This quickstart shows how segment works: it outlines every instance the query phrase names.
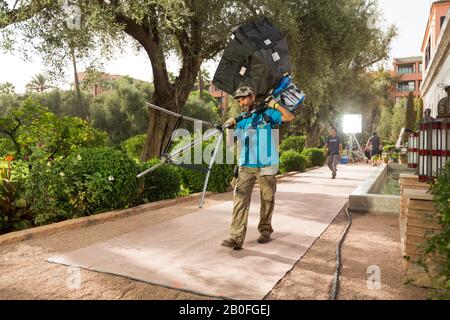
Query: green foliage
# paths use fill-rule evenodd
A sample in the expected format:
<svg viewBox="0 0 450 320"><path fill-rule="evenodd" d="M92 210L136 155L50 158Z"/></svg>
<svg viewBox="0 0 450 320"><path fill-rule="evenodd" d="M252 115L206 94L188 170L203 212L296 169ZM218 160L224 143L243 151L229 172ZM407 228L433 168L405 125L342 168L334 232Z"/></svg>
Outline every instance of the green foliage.
<svg viewBox="0 0 450 320"><path fill-rule="evenodd" d="M234 164L226 164L225 158L230 157L229 151L231 152L226 146L224 142L222 146L222 152L220 148L216 158L216 162L212 167L207 190L213 192L217 192L221 193L226 191L233 177L234 169ZM202 171L188 168L181 167L182 183L184 188L188 190L189 193L193 193L202 191L206 173ZM194 155L195 149L191 154L187 154L183 157L183 161L182 163L190 165L192 164L196 167L207 169L208 165L207 163L196 164ZM216 141L212 139L209 141L204 141L202 145L202 153L211 155ZM183 141L180 141L180 147L184 145ZM205 151L207 147L209 151ZM223 162L219 160L223 158ZM233 155L230 156L234 159Z"/></svg>
<svg viewBox="0 0 450 320"><path fill-rule="evenodd" d="M164 164L153 171L147 174L143 177L142 197L145 202L150 202L174 198L180 194L180 189L182 177L179 169L173 165L168 164ZM153 159L140 165L140 171L142 172L160 162L160 159Z"/></svg>
<svg viewBox="0 0 450 320"><path fill-rule="evenodd" d="M324 153L324 149L316 148L307 148L302 151L301 155L306 159L306 167L308 167L323 166L326 160Z"/></svg>
<svg viewBox="0 0 450 320"><path fill-rule="evenodd" d="M398 162L400 155L399 157L399 153L395 152L393 152L389 154L389 158L395 161L396 162Z"/></svg>
<svg viewBox="0 0 450 320"><path fill-rule="evenodd" d="M320 133L331 123L336 125L336 121L350 103L354 103L359 112L368 114L363 118L370 119L373 110L375 117L378 104L378 98L376 93L389 82L387 72L379 80L384 79L377 84L374 79L367 74L367 67L389 56L389 46L396 33L393 27L382 29L370 26L369 19L376 18L382 21L375 1L356 1L340 0L336 1L320 0L307 0L305 1L272 1L276 6L273 10L273 14L279 17L279 23L285 31L291 53L294 79L306 93L306 99L295 125L302 127L307 136L306 146L315 148L319 143Z"/></svg>
<svg viewBox="0 0 450 320"><path fill-rule="evenodd" d="M5 82L0 84L0 95L11 95L15 93L15 87L12 83L8 82Z"/></svg>
<svg viewBox="0 0 450 320"><path fill-rule="evenodd" d="M416 123L416 119L417 117L416 112L415 101L414 96L412 92L410 92L407 99L405 114L405 129L406 129L404 134L402 143L406 143L408 140L409 133L407 132L410 130L414 130Z"/></svg>
<svg viewBox="0 0 450 320"><path fill-rule="evenodd" d="M4 94L0 94L0 118L7 116L13 108L17 108L20 105L21 101L20 96L15 94L13 96L12 94L8 95Z"/></svg>
<svg viewBox="0 0 450 320"><path fill-rule="evenodd" d="M284 152L289 150L293 150L299 153L303 151L305 144L305 137L303 136L289 136L285 138L281 141L280 148L280 152Z"/></svg>
<svg viewBox="0 0 450 320"><path fill-rule="evenodd" d="M406 99L401 99L394 107L393 112L391 120L391 125L390 140L395 141L397 141L402 128L406 127L405 126L406 112Z"/></svg>
<svg viewBox="0 0 450 320"><path fill-rule="evenodd" d="M65 191L67 202L73 206L74 211L82 215L88 215L104 211L126 208L133 204L136 199L138 185L136 175L138 172L138 167L136 163L125 154L118 150L107 147L100 147L96 148L84 148L77 152L73 153L67 158L62 161L59 168L68 187Z"/></svg>
<svg viewBox="0 0 450 320"><path fill-rule="evenodd" d="M414 100L414 107L416 116L415 123L413 130L416 132L420 131L419 130L419 126L420 122L422 119L424 110L423 105L423 99L421 98Z"/></svg>
<svg viewBox="0 0 450 320"><path fill-rule="evenodd" d="M136 163L122 152L108 147L98 147L96 148L84 148L72 154L67 158L60 161L47 161L49 155L41 148L36 148L30 157L31 167L27 189L27 197L34 215L34 224L41 225L56 222L71 218L94 214L105 211L126 208L136 203L138 192L138 182L136 176L138 172L138 167Z"/></svg>
<svg viewBox="0 0 450 320"><path fill-rule="evenodd" d="M61 102L59 108L59 112L57 108L55 111L58 115L64 116L75 117L79 117L85 120L89 118L89 107L92 103L90 96L83 92L82 91L80 97L73 91L62 91L60 95ZM40 96L49 99L57 99L56 93L55 96L48 95L45 93ZM47 99L43 101L48 101ZM47 106L47 104L44 105Z"/></svg>
<svg viewBox="0 0 450 320"><path fill-rule="evenodd" d="M0 161L0 234L4 233L28 228L31 224L31 214L29 206L24 197L24 188L25 182L24 177L27 170L26 165L21 161L14 161L11 156L7 161Z"/></svg>
<svg viewBox="0 0 450 320"><path fill-rule="evenodd" d="M212 168L208 184L207 191L222 193L227 191L227 189L233 177L234 169L234 165L224 164L215 164ZM206 175L206 173L196 170L185 168L181 168L182 180L183 186L191 193L201 192L203 190L203 186ZM205 164L200 165L200 167L206 169L207 165Z"/></svg>
<svg viewBox="0 0 450 320"><path fill-rule="evenodd" d="M433 201L435 206L439 223L442 227L442 230L432 238L428 240L424 253L427 254L439 255L443 258L440 264L437 275L432 275L433 289L431 293L433 298L446 300L450 299L450 161L447 161L444 167L440 171L436 180L432 186ZM424 262L424 258L422 256L422 262Z"/></svg>
<svg viewBox="0 0 450 320"><path fill-rule="evenodd" d="M26 86L27 91L43 92L51 87L48 83L48 79L42 74L36 74L32 79Z"/></svg>
<svg viewBox="0 0 450 320"><path fill-rule="evenodd" d="M41 105L47 107L49 111L57 115L66 115L68 114L63 114L63 110L72 109L63 105L63 95L67 94L57 89L53 89L53 90L45 92L37 92L39 93L31 92L27 93L27 97L31 99ZM71 91L70 94L74 94Z"/></svg>
<svg viewBox="0 0 450 320"><path fill-rule="evenodd" d="M135 82L130 78L125 77L113 82L113 91L99 95L92 104L90 108L90 116L91 124L96 128L106 131L109 135L112 142L118 144L126 139L139 134L143 134L147 131L148 123L148 108L144 102L150 100L153 90L151 84L140 82Z"/></svg>
<svg viewBox="0 0 450 320"><path fill-rule="evenodd" d="M396 149L395 145L393 144L387 144L383 146L383 151L386 153L390 153L395 151Z"/></svg>
<svg viewBox="0 0 450 320"><path fill-rule="evenodd" d="M199 91L194 91L190 94L183 111L183 115L197 119L209 122L216 123L220 123L219 111L216 105L216 100L207 92L203 92L203 96L201 99L200 96ZM182 121L181 128L184 128L192 132L194 129L194 123L186 121Z"/></svg>
<svg viewBox="0 0 450 320"><path fill-rule="evenodd" d="M124 150L130 158L137 159L139 159L141 153L147 136L146 134L142 134L129 138L123 142L122 142L121 146L122 150Z"/></svg>
<svg viewBox="0 0 450 320"><path fill-rule="evenodd" d="M280 171L281 173L285 173L293 171L298 171L302 172L306 170L305 169L307 161L305 157L298 152L297 152L293 150L289 150L284 152L283 152L281 156L280 157Z"/></svg>
<svg viewBox="0 0 450 320"><path fill-rule="evenodd" d="M59 117L49 112L45 112L41 117L30 123L28 126L21 128L20 133L17 140L21 146L21 150L26 154L30 154L33 147L39 145L43 146L53 157L61 156L66 157L72 152L82 147L90 147L106 145L107 139L106 133L100 131L90 126L86 121L76 117Z"/></svg>
<svg viewBox="0 0 450 320"><path fill-rule="evenodd" d="M15 152L14 145L11 141L10 139L4 138L0 138L0 157L3 157L9 154L11 154Z"/></svg>
<svg viewBox="0 0 450 320"><path fill-rule="evenodd" d="M27 176L25 196L27 201L30 205L30 209L32 213L34 225L43 225L76 217L77 215L72 214L71 206L66 200L64 196L67 189L66 182L60 174L60 170L56 168L54 161L49 161L50 154L40 147L37 147L33 149L29 159L29 173Z"/></svg>
<svg viewBox="0 0 450 320"><path fill-rule="evenodd" d="M65 157L71 152L81 147L90 147L103 145L107 145L107 134L89 126L88 122L76 117L59 117L53 113L48 111L48 109L29 96L18 105L15 104L9 105L0 118L0 133L4 137L0 143L10 150L14 148L15 157L21 157L26 155L30 155L32 149L37 146L43 146L49 152L52 157L62 156Z"/></svg>
<svg viewBox="0 0 450 320"><path fill-rule="evenodd" d="M381 112L379 121L376 130L379 136L383 139L391 141L393 141L389 138L391 137L392 125L392 119L393 115L392 108L387 106L381 106ZM385 145L387 144L382 144Z"/></svg>

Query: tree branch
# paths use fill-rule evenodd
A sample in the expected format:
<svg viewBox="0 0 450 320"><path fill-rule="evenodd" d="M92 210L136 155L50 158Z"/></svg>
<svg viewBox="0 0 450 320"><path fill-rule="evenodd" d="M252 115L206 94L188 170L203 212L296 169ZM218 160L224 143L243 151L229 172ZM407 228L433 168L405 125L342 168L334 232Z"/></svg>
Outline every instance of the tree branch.
<svg viewBox="0 0 450 320"><path fill-rule="evenodd" d="M0 29L4 28L10 25L28 20L38 13L46 8L51 5L51 0L34 0L29 4L23 7L15 8L17 4L17 0L14 5L13 9L5 12L3 17L0 21Z"/></svg>

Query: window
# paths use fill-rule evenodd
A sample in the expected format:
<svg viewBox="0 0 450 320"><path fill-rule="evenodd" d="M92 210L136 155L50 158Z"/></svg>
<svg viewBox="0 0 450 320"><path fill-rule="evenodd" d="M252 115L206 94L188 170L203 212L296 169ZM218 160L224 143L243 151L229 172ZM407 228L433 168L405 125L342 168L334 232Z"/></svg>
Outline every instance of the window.
<svg viewBox="0 0 450 320"><path fill-rule="evenodd" d="M443 25L445 20L446 16L441 16L440 19L440 27L441 29Z"/></svg>
<svg viewBox="0 0 450 320"><path fill-rule="evenodd" d="M409 64L405 65L399 65L398 68L398 74L401 75L406 74L410 74L415 72L415 65L413 64Z"/></svg>
<svg viewBox="0 0 450 320"><path fill-rule="evenodd" d="M410 81L408 82L399 82L397 85L397 91L402 92L411 92L415 91L415 83L414 81Z"/></svg>
<svg viewBox="0 0 450 320"><path fill-rule="evenodd" d="M420 73L421 71L422 73L422 63L419 63L418 68Z"/></svg>
<svg viewBox="0 0 450 320"><path fill-rule="evenodd" d="M418 83L418 89L419 91L422 83L422 80L419 80Z"/></svg>
<svg viewBox="0 0 450 320"><path fill-rule="evenodd" d="M431 57L431 39L429 39L428 42L425 52L425 71L428 68Z"/></svg>

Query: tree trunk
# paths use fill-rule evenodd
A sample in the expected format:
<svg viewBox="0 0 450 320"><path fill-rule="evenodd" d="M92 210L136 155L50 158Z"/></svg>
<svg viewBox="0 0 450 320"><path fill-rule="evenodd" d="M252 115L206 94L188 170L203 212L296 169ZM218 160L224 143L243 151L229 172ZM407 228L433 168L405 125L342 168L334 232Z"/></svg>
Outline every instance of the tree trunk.
<svg viewBox="0 0 450 320"><path fill-rule="evenodd" d="M307 130L307 134L305 143L305 147L308 148L312 148L317 147L320 143L320 139L321 127L320 122L316 120L308 126Z"/></svg>
<svg viewBox="0 0 450 320"><path fill-rule="evenodd" d="M199 67L198 76L199 89L200 95L200 99L203 100L203 95L204 85L203 80L201 67L200 69Z"/></svg>
<svg viewBox="0 0 450 320"><path fill-rule="evenodd" d="M161 156L164 150L169 142L176 123L176 117L171 116L159 111L150 108L149 113L149 124L147 133L147 137L140 159L142 161L146 161L152 158ZM169 93L161 95L156 89L152 97L152 103L165 109L181 114L190 92L193 88L195 79L196 72L200 65L200 61L197 62L190 65L191 73L182 70L175 84L171 86Z"/></svg>
<svg viewBox="0 0 450 320"><path fill-rule="evenodd" d="M70 48L71 51L71 55L74 73L74 84L76 95L78 102L79 115L82 119L87 117L87 113L84 107L84 104L82 98L78 75L76 61L75 52L73 47Z"/></svg>
<svg viewBox="0 0 450 320"><path fill-rule="evenodd" d="M176 79L174 84L170 82L167 69L160 32L158 29L158 23L155 17L157 12L155 6L144 20L148 20L149 24L139 24L135 21L116 12L116 21L125 25L124 31L131 36L141 44L145 50L151 62L155 89L151 101L154 104L171 111L181 113L189 95L194 86L196 76L199 71L202 60L200 53L201 43L200 31L196 26L195 19L199 19L199 17L191 17L193 20L192 30L194 30L190 36L185 30L179 31L176 35L180 46L180 50L182 54L182 65L179 75ZM176 122L176 118L155 110L149 110L149 123L146 141L140 157L140 161L146 161L151 158L160 156L169 141Z"/></svg>
<svg viewBox="0 0 450 320"><path fill-rule="evenodd" d="M165 113L153 109L149 109L149 123L146 141L141 156L141 161L146 161L154 157L160 156L169 142L173 130L176 122L176 118ZM170 100L166 99L158 99L156 94L154 95L151 102L156 105L168 110L176 111L179 108L174 108L175 102L174 98Z"/></svg>

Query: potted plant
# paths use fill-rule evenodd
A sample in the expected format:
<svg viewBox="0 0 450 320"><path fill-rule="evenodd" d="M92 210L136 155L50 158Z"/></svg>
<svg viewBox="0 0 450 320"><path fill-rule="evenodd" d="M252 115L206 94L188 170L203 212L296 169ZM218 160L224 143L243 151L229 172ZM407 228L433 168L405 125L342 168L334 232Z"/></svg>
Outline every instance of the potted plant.
<svg viewBox="0 0 450 320"><path fill-rule="evenodd" d="M399 156L400 164L407 164L407 154L405 153L400 153Z"/></svg>
<svg viewBox="0 0 450 320"><path fill-rule="evenodd" d="M390 161L393 162L398 162L399 160L399 154L396 152L394 152L390 154L389 157Z"/></svg>
<svg viewBox="0 0 450 320"><path fill-rule="evenodd" d="M378 165L378 161L381 160L381 156L378 154L372 157L372 164L373 166L377 166Z"/></svg>

